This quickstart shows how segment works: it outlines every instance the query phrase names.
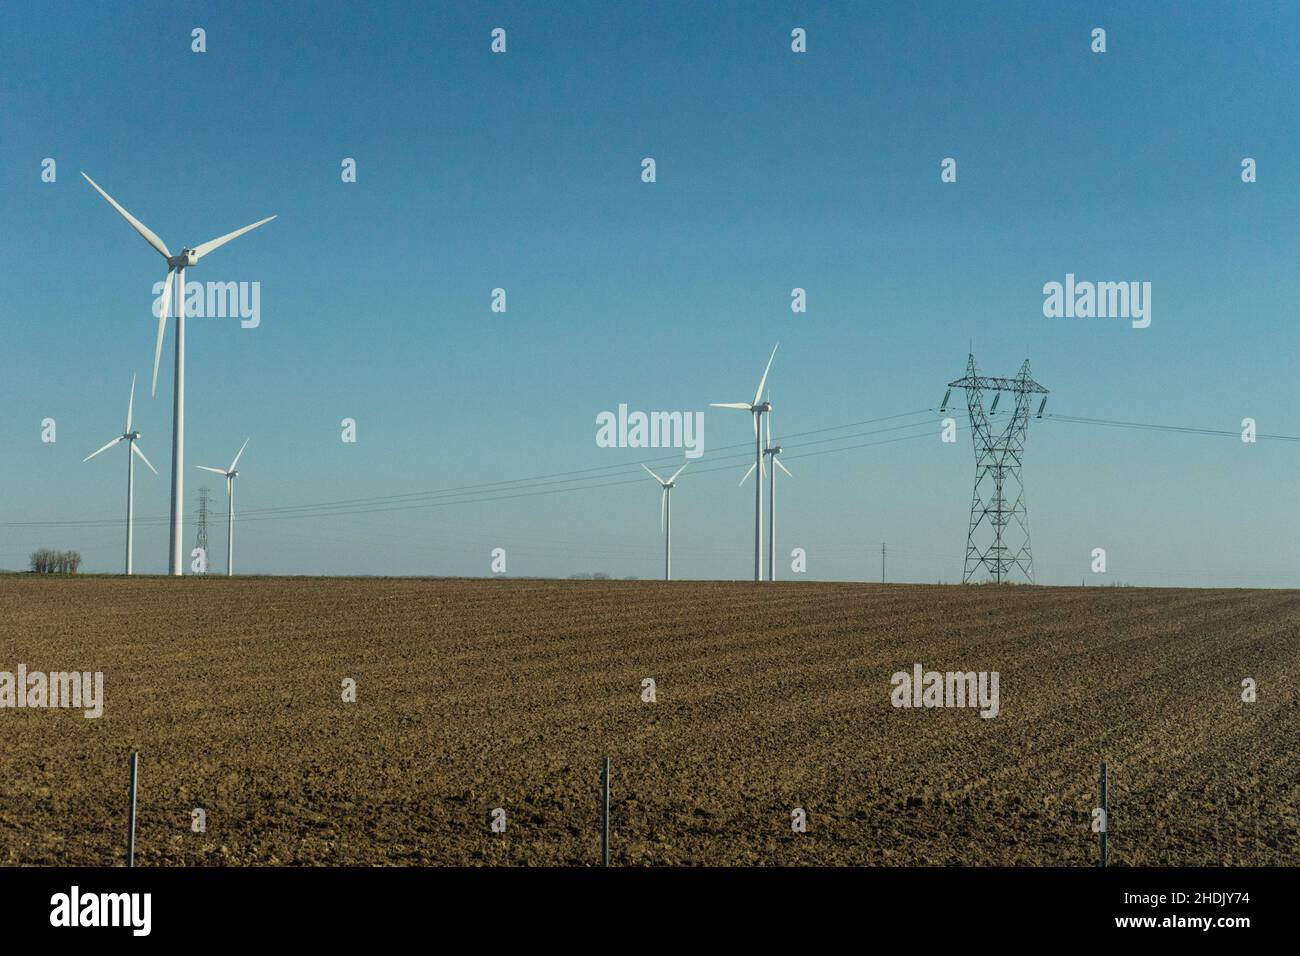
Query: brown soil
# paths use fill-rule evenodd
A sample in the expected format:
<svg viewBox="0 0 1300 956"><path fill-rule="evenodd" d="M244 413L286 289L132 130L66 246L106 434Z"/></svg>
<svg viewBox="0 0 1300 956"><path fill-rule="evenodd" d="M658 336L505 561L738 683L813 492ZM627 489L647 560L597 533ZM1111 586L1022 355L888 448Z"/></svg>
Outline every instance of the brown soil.
<svg viewBox="0 0 1300 956"><path fill-rule="evenodd" d="M607 754L613 763L612 857L615 864L1093 864L1097 851L1089 813L1096 804L1099 760L1111 768L1111 860L1117 864L1294 864L1299 846L1296 740L1300 738L1300 591L470 580L45 578L0 576L0 669L104 671L106 712L96 721L67 710L0 709L0 864L119 864L124 854L128 753L141 750L137 864L591 864L598 861L598 762ZM975 710L893 708L890 675L919 662L927 669L1000 672L1001 714L982 720ZM190 832L193 807L206 809L207 833ZM807 833L791 832L791 810L807 810ZM342 702L341 680L357 680L357 703ZM505 808L507 832L492 833L489 813ZM642 679L657 681L657 703L642 703ZM1242 703L1241 681L1257 681L1258 701Z"/></svg>

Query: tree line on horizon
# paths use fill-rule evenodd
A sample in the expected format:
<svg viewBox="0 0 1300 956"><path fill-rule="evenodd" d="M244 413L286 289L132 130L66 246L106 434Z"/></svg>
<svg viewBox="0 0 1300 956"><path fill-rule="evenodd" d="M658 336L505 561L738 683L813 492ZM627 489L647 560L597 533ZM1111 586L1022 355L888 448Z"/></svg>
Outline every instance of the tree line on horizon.
<svg viewBox="0 0 1300 956"><path fill-rule="evenodd" d="M32 552L30 558L30 570L35 573L48 574L74 574L78 572L82 559L78 551L58 551L42 548Z"/></svg>

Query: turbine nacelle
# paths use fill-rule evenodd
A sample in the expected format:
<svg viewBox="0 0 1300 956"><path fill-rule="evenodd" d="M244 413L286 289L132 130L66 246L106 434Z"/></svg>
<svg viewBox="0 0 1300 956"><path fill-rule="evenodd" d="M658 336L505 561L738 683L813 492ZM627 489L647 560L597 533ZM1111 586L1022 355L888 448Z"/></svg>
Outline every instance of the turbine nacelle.
<svg viewBox="0 0 1300 956"><path fill-rule="evenodd" d="M237 469L238 462L247 446L249 439L246 439L229 467L225 469L207 466L197 466L199 469L224 476L229 483L240 474Z"/></svg>
<svg viewBox="0 0 1300 956"><path fill-rule="evenodd" d="M641 467L657 481L665 491L675 487L676 479L687 466L688 462L680 467L667 479L663 478L655 472L642 463Z"/></svg>
<svg viewBox="0 0 1300 956"><path fill-rule="evenodd" d="M185 248L178 255L172 256L167 259L168 265L172 268L186 268L196 266L200 255L193 249Z"/></svg>

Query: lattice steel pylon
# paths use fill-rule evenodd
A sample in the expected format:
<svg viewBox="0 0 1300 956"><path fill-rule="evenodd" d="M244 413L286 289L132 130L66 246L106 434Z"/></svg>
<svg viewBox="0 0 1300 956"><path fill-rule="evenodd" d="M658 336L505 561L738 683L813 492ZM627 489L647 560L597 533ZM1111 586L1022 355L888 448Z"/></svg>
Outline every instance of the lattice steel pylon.
<svg viewBox="0 0 1300 956"><path fill-rule="evenodd" d="M209 490L202 486L199 490L199 502L197 526L197 538L196 547L202 550L205 556L207 554L208 544L208 510Z"/></svg>
<svg viewBox="0 0 1300 956"><path fill-rule="evenodd" d="M963 580L967 584L982 567L1000 584L1018 571L1030 584L1035 583L1024 487L1021 474L1032 395L1044 395L1036 414L1041 417L1048 390L1032 379L1028 358L1015 378L1000 378L978 375L973 355L969 355L966 377L949 383L948 387L965 389L976 460L976 473L970 516ZM996 432L990 420L995 415L1002 392L1011 392L1015 404L1004 427ZM995 392L991 406L985 411L984 398L986 392ZM947 394L941 412L947 408Z"/></svg>

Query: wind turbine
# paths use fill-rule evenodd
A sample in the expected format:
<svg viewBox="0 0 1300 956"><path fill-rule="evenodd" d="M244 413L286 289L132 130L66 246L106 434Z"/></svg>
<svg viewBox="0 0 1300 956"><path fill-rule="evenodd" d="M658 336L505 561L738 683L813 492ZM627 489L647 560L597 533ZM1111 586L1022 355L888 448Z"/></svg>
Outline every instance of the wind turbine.
<svg viewBox="0 0 1300 956"><path fill-rule="evenodd" d="M793 477L792 473L780 462L779 457L783 450L780 445L773 445L771 436L770 411L765 418L766 438L767 446L764 451L764 455L772 459L773 468L769 489L768 581L775 581L776 555L776 474L777 468L786 473L788 477ZM740 482L741 486L755 470L755 466L751 465Z"/></svg>
<svg viewBox="0 0 1300 956"><path fill-rule="evenodd" d="M233 528L234 524L233 481L238 475L237 464L250 439L246 439L228 469L223 469L197 465L197 468L222 475L226 478L228 494L228 537L227 560L227 576L233 576Z"/></svg>
<svg viewBox="0 0 1300 956"><path fill-rule="evenodd" d="M752 402L734 403L712 403L711 407L739 409L752 412L755 438L755 468L760 472L756 481L755 508L755 534L754 581L762 581L762 488L764 472L762 463L763 455L763 446L760 428L760 420L765 413L771 411L771 401L761 400L766 381L779 344L776 344L757 388Z"/></svg>
<svg viewBox="0 0 1300 956"><path fill-rule="evenodd" d="M182 575L182 532L184 435L184 415L185 269L196 265L202 257L239 236L277 217L272 216L192 248L185 248L174 257L159 237L120 205L82 171L83 178L167 261L168 269L164 284L157 334L151 394L155 394L165 328L174 283L176 292L176 324L173 411L173 432L169 574Z"/></svg>
<svg viewBox="0 0 1300 956"><path fill-rule="evenodd" d="M665 531L665 580L671 580L671 492L675 485L675 481L689 462L683 465L666 480L643 464L642 466L661 486L663 490L661 501L661 526Z"/></svg>
<svg viewBox="0 0 1300 956"><path fill-rule="evenodd" d="M134 443L141 437L140 431L132 431L134 391L136 378L133 374L131 390L124 433L83 459L83 463L112 447L124 440L128 442L128 458L127 509L125 571L127 575L133 574L133 478L134 456L138 455L156 476L157 472L144 454Z"/></svg>

